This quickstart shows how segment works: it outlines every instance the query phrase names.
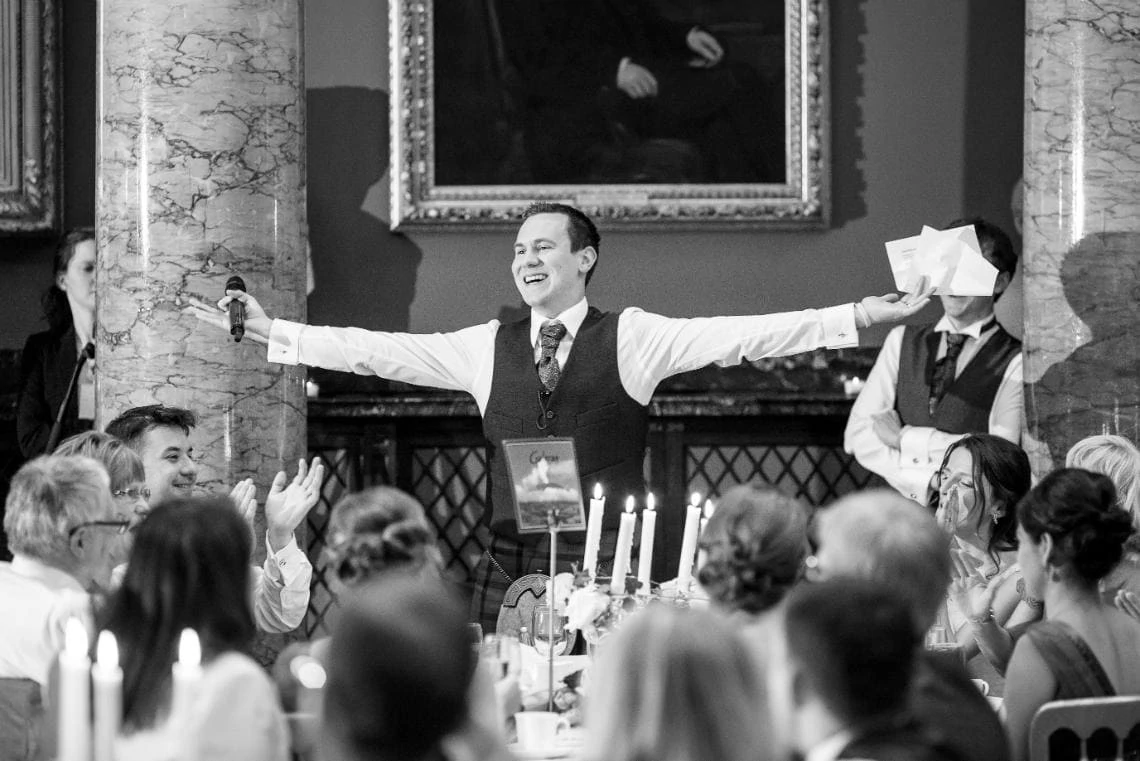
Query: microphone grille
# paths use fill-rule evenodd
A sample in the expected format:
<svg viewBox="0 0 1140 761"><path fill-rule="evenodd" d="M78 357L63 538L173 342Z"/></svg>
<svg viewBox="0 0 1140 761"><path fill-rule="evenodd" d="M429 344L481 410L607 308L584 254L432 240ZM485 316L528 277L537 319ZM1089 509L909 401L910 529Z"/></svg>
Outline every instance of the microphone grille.
<svg viewBox="0 0 1140 761"><path fill-rule="evenodd" d="M225 286L225 290L233 290L246 291L246 287L243 279L239 276L234 275L228 279Z"/></svg>

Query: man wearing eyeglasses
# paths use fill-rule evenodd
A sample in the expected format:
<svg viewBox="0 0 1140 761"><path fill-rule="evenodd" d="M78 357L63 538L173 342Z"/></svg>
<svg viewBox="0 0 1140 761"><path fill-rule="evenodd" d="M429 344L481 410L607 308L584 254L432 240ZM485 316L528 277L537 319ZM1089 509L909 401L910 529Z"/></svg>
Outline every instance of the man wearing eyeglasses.
<svg viewBox="0 0 1140 761"><path fill-rule="evenodd" d="M28 462L14 475L7 500L4 524L14 556L12 562L0 563L0 678L27 679L44 685L54 656L63 648L64 627L71 616L90 624L89 592L107 589L115 566L125 562L130 540L127 530L133 521L133 514L116 506L110 495L110 482L105 468L92 458L76 456L46 456Z"/></svg>

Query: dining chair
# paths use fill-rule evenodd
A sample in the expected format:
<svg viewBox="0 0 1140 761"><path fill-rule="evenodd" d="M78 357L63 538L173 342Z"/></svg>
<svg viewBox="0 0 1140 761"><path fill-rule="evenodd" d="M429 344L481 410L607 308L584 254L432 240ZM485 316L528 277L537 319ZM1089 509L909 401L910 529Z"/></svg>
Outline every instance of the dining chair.
<svg viewBox="0 0 1140 761"><path fill-rule="evenodd" d="M0 752L0 756L7 761L34 761L41 757L40 740L44 722L44 707L42 702L40 685L31 679L13 678L0 678Z"/></svg>
<svg viewBox="0 0 1140 761"><path fill-rule="evenodd" d="M1110 759L1114 761L1132 761L1140 758L1140 696L1066 700L1047 703L1038 710L1032 721L1030 731L1030 761L1086 761L1090 759Z"/></svg>

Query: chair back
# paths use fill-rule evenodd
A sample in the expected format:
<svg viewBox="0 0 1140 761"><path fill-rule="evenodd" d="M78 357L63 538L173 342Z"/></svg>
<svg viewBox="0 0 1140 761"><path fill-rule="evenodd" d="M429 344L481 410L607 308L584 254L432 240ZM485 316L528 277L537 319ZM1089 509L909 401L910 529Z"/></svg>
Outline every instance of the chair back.
<svg viewBox="0 0 1140 761"><path fill-rule="evenodd" d="M31 679L21 678L0 678L0 758L4 761L33 761L40 758L40 740L44 722L44 707L42 702L40 685Z"/></svg>
<svg viewBox="0 0 1140 761"><path fill-rule="evenodd" d="M1030 761L1057 761L1059 756L1074 759L1112 759L1118 761L1140 758L1140 696L1125 697L1109 697L1056 701L1047 703L1039 709L1032 720L1030 732Z"/></svg>

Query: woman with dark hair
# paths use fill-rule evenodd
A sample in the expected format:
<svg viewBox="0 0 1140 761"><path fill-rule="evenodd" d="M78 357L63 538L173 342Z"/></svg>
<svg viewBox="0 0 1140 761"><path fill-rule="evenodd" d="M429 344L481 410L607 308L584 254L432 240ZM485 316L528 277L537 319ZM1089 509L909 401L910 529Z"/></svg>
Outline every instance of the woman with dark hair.
<svg viewBox="0 0 1140 761"><path fill-rule="evenodd" d="M98 628L111 630L118 640L123 671L123 732L115 756L120 761L177 759L252 761L275 761L288 757L288 734L272 681L248 654L255 631L248 581L251 539L248 527L227 497L177 498L157 506L139 527L123 582L97 616ZM182 630L195 629L202 645L202 679L186 712L171 716L171 667L176 660Z"/></svg>
<svg viewBox="0 0 1140 761"><path fill-rule="evenodd" d="M21 452L28 458L45 453L53 424L64 402L70 380L82 348L94 339L96 247L93 228L83 228L68 233L60 243L53 260L53 282L42 298L49 330L29 336L23 351L19 399L17 413L17 433ZM91 427L94 416L94 381L91 362L87 361L78 379L76 388L65 409L61 436L66 437Z"/></svg>
<svg viewBox="0 0 1140 761"><path fill-rule="evenodd" d="M1025 594L1015 561L1017 544L1015 506L1031 486L1031 471L1027 454L1020 447L1000 437L988 434L971 434L949 446L940 469L935 475L930 503L941 525L951 535L954 576L943 624L952 630L952 637L963 646L965 658L971 658L980 651L998 672L1003 672L1013 645L1006 629L1034 620L1040 616L1040 602Z"/></svg>
<svg viewBox="0 0 1140 761"><path fill-rule="evenodd" d="M1101 599L1097 583L1117 564L1133 528L1130 514L1118 504L1116 491L1109 477L1083 470L1066 468L1049 474L1017 505L1019 547L1018 561L1031 594L1045 601L1046 620L1029 628L1018 641L1009 664L1005 696L1006 723L1015 759L1027 759L1030 723L1037 710L1046 702L1056 700L1140 694L1140 633L1134 621Z"/></svg>
<svg viewBox="0 0 1140 761"><path fill-rule="evenodd" d="M773 487L756 484L734 486L721 497L700 539L701 563L697 578L710 599L725 609L755 616L764 613L778 603L803 574L805 559L809 553L807 530L809 508L801 501L788 496Z"/></svg>

